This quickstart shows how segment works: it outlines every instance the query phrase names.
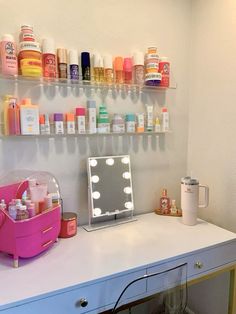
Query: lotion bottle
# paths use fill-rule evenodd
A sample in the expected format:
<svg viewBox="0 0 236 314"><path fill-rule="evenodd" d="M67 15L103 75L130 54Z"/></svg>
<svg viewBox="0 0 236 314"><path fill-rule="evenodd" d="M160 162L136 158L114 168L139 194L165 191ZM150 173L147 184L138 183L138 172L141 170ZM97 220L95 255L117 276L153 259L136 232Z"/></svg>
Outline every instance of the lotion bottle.
<svg viewBox="0 0 236 314"><path fill-rule="evenodd" d="M2 38L0 45L1 66L1 71L3 75L17 75L18 73L18 65L16 51L16 45L13 36L10 34L4 34Z"/></svg>

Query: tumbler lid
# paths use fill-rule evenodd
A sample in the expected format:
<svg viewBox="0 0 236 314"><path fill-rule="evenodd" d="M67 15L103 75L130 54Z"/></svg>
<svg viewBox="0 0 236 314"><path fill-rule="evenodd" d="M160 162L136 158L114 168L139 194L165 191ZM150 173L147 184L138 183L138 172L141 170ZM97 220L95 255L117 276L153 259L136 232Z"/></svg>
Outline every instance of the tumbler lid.
<svg viewBox="0 0 236 314"><path fill-rule="evenodd" d="M185 176L187 177L183 177L181 180L181 184L190 185L198 185L199 183L199 181L197 179L193 178L189 177L191 176Z"/></svg>

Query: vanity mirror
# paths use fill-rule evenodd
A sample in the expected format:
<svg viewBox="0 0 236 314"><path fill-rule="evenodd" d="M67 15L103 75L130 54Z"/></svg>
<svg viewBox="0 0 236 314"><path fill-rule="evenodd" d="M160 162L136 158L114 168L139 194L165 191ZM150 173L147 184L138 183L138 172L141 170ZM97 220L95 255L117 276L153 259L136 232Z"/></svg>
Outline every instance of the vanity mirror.
<svg viewBox="0 0 236 314"><path fill-rule="evenodd" d="M87 169L88 167L88 183L89 225L84 228L89 231L106 227L117 224L133 221L133 215L134 207L131 174L130 158L129 155L123 155L121 156L115 156L93 157L88 158Z"/></svg>

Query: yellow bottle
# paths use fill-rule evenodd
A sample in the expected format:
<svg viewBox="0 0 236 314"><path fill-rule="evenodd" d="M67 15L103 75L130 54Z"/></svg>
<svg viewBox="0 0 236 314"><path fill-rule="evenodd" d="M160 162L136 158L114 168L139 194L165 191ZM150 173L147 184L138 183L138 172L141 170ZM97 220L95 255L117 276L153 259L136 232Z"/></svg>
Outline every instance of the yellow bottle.
<svg viewBox="0 0 236 314"><path fill-rule="evenodd" d="M9 103L10 99L14 96L10 95L4 95L3 100L3 117L2 122L3 120L3 134L5 135L9 135L9 130L8 115Z"/></svg>

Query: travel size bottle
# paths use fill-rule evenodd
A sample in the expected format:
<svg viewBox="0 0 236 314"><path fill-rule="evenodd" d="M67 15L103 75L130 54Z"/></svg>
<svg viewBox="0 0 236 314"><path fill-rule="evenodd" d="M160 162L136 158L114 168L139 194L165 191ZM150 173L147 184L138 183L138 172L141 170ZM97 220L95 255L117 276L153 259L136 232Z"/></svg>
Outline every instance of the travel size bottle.
<svg viewBox="0 0 236 314"><path fill-rule="evenodd" d="M94 53L94 65L93 63L94 69L94 79L95 83L103 83L104 81L104 69L103 60L100 54L96 53L95 55Z"/></svg>
<svg viewBox="0 0 236 314"><path fill-rule="evenodd" d="M117 56L116 58L115 56L114 64L115 80L116 83L118 84L122 84L124 83L123 74L123 58L119 56Z"/></svg>
<svg viewBox="0 0 236 314"><path fill-rule="evenodd" d="M16 45L13 36L9 34L4 34L6 35L3 35L0 43L1 69L1 73L4 75L17 75L18 73L18 67L16 51Z"/></svg>
<svg viewBox="0 0 236 314"><path fill-rule="evenodd" d="M44 38L42 44L42 59L43 73L43 77L50 78L56 78L56 57L55 52L54 43L53 39L49 38Z"/></svg>
<svg viewBox="0 0 236 314"><path fill-rule="evenodd" d="M70 50L69 53L69 63L70 79L73 80L78 81L79 79L79 73L78 56L78 52L75 50Z"/></svg>
<svg viewBox="0 0 236 314"><path fill-rule="evenodd" d="M90 63L90 56L89 52L82 52L81 55L81 61L82 73L82 77L83 81L89 81L91 80Z"/></svg>
<svg viewBox="0 0 236 314"><path fill-rule="evenodd" d="M112 56L110 55L105 55L103 60L104 62L104 72L105 82L109 84L112 84L113 82L113 71L112 60Z"/></svg>
<svg viewBox="0 0 236 314"><path fill-rule="evenodd" d="M58 78L61 79L67 79L67 50L64 48L58 48L57 50L57 54L58 72Z"/></svg>
<svg viewBox="0 0 236 314"><path fill-rule="evenodd" d="M170 214L170 200L168 196L167 195L167 189L163 189L162 192L162 196L160 198L160 210L162 214Z"/></svg>
<svg viewBox="0 0 236 314"><path fill-rule="evenodd" d="M127 84L131 84L132 82L132 58L126 57L128 58L124 58L123 68L124 74L124 83Z"/></svg>
<svg viewBox="0 0 236 314"><path fill-rule="evenodd" d="M135 52L133 58L134 76L134 84L141 85L145 84L144 83L145 74L144 61L144 54L141 52Z"/></svg>

